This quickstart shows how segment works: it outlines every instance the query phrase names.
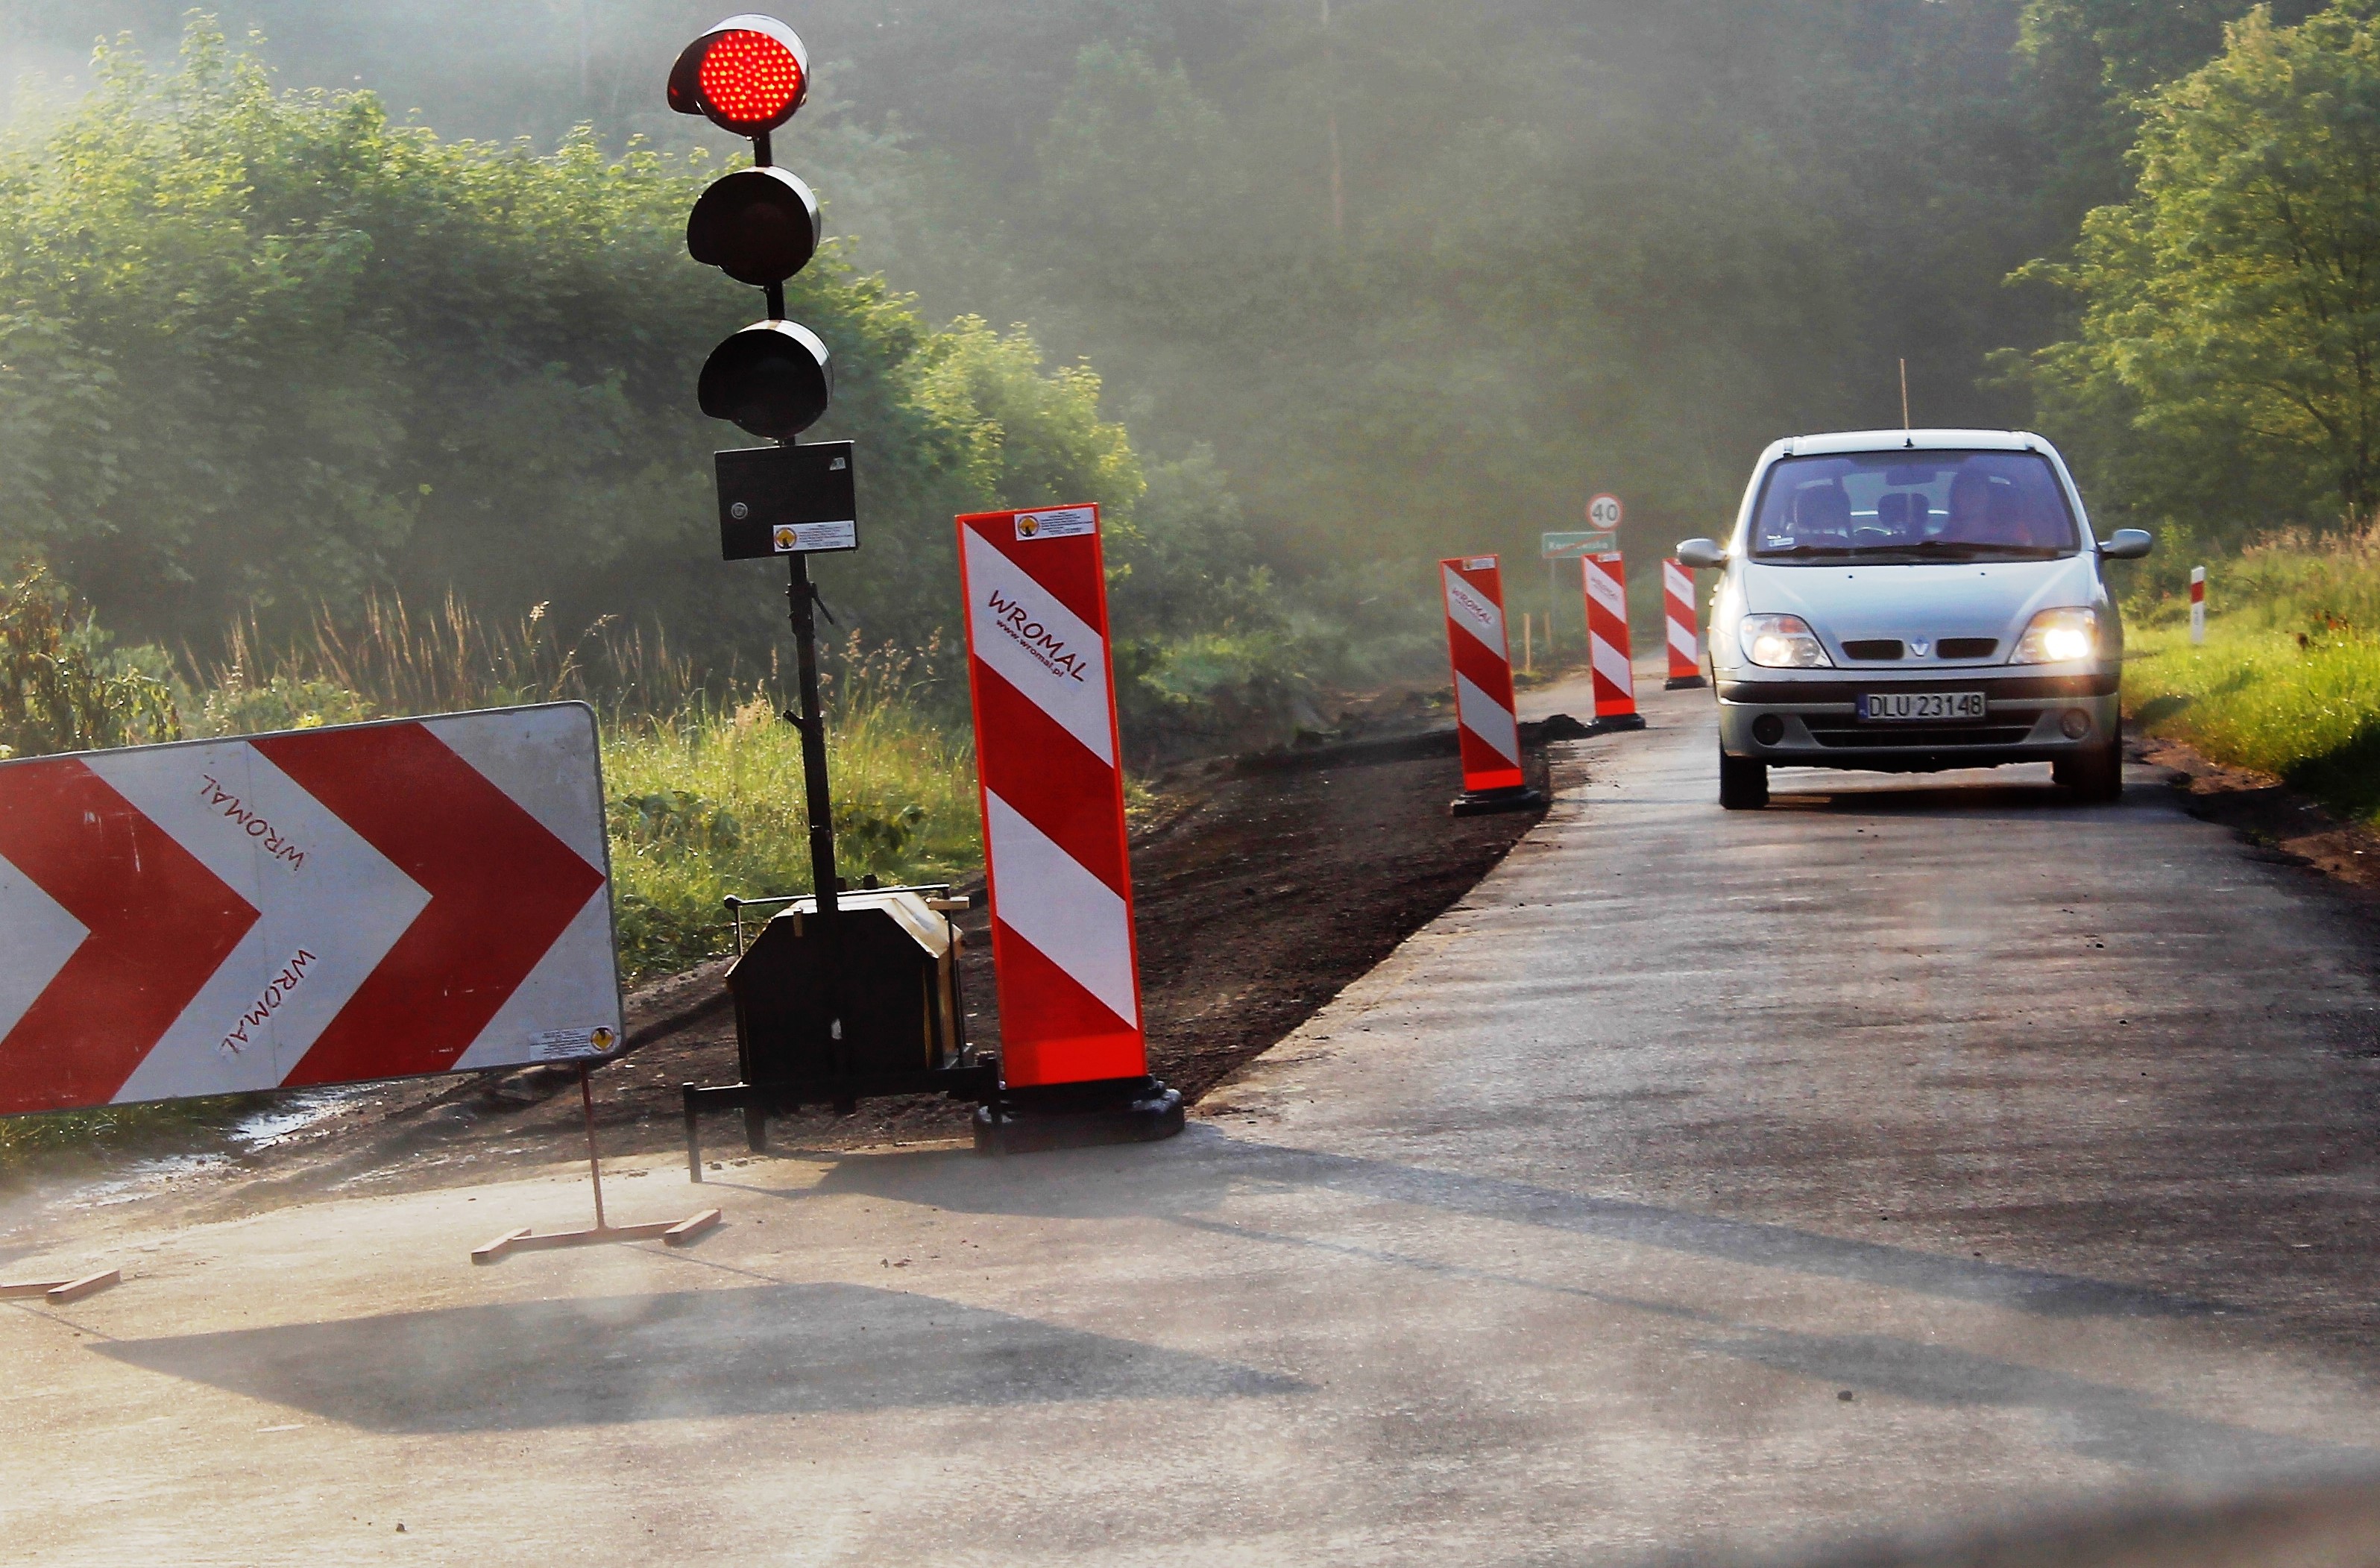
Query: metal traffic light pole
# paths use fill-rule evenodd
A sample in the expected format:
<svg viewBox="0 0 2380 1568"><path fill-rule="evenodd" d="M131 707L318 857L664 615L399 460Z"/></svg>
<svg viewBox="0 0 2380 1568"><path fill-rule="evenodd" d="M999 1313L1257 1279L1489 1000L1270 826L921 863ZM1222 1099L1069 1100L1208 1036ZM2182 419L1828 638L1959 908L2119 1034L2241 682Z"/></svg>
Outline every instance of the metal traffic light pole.
<svg viewBox="0 0 2380 1568"><path fill-rule="evenodd" d="M816 647L816 590L808 574L806 554L795 553L790 559L787 593L792 630L795 644L798 711L783 715L800 730L811 864L822 941L836 972L840 971L838 902L839 889L822 708ZM834 1008L830 1039L842 1042L842 1006ZM795 444L789 437L783 444Z"/></svg>
<svg viewBox="0 0 2380 1568"><path fill-rule="evenodd" d="M800 732L811 865L821 944L827 954L832 977L830 1037L842 1057L844 1008L841 1004L840 880L836 863L833 822L818 659L815 613L820 600L807 568L807 552L789 554L788 607L796 656L797 711L783 714ZM764 285L768 320L785 319L783 283L779 279ZM765 128L751 136L755 168L773 166L771 135ZM798 445L797 434L778 438L782 448Z"/></svg>

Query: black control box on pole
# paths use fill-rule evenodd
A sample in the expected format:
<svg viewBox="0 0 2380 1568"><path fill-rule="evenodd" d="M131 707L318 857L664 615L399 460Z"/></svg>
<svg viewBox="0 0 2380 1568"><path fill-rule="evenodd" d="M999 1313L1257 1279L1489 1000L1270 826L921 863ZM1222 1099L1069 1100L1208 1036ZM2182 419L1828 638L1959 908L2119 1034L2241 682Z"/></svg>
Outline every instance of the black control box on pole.
<svg viewBox="0 0 2380 1568"><path fill-rule="evenodd" d="M853 444L845 441L721 451L715 455L722 558L730 561L850 551L858 548Z"/></svg>

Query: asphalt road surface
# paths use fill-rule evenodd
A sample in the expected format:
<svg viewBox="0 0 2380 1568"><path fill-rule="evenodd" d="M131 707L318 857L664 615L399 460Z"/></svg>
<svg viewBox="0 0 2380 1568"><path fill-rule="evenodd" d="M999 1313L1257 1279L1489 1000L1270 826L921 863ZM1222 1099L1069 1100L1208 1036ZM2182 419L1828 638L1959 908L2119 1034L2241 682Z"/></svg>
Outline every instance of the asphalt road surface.
<svg viewBox="0 0 2380 1568"><path fill-rule="evenodd" d="M702 1192L730 1221L701 1246L533 1254L475 1270L467 1248L509 1225L583 1223L583 1179L406 1192L394 1181L240 1220L183 1227L157 1202L57 1211L47 1246L0 1269L121 1261L128 1282L74 1307L0 1312L0 1557L30 1561L1548 1563L1768 1550L1912 1525L2032 1516L2081 1500L2360 1476L2380 1469L2371 1258L2380 1007L2363 906L2192 819L2144 778L2119 809L2069 806L2038 770L1921 779L1784 774L1766 813L1717 809L1706 694L1653 694L1651 731L1578 744L1587 774L1486 883L1210 1100L1173 1144L986 1161L958 1149L783 1156L724 1168ZM669 1217L696 1204L682 1172L648 1161L606 1185L615 1221Z"/></svg>

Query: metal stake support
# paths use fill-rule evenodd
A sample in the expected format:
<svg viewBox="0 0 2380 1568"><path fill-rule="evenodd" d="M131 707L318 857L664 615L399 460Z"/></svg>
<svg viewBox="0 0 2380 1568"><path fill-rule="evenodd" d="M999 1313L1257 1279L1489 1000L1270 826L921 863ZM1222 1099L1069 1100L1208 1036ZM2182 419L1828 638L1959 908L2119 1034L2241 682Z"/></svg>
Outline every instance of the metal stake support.
<svg viewBox="0 0 2380 1568"><path fill-rule="evenodd" d="M582 1064L579 1074L595 1217L593 1229L536 1234L532 1227L521 1227L505 1233L473 1249L471 1256L474 1265L490 1265L515 1252L659 1238L671 1246L686 1245L722 1221L719 1209L706 1209L679 1221L654 1222L618 1227L608 1225L603 1201L589 1069Z"/></svg>
<svg viewBox="0 0 2380 1568"><path fill-rule="evenodd" d="M40 1296L54 1304L63 1305L103 1291L121 1282L121 1270L111 1269L67 1279L0 1282L0 1299Z"/></svg>

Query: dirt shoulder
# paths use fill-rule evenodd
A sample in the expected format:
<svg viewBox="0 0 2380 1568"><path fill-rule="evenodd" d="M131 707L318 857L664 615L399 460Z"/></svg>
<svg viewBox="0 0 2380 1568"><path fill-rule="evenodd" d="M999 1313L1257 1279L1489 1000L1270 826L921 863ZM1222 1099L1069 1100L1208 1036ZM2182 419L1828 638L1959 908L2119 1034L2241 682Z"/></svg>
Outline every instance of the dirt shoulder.
<svg viewBox="0 0 2380 1568"><path fill-rule="evenodd" d="M1287 1033L1472 888L1540 818L1543 809L1459 819L1447 815L1459 772L1447 737L1412 736L1262 760L1221 760L1176 770L1159 783L1163 804L1135 838L1132 866L1152 1072L1196 1100ZM313 1193L423 1186L575 1158L585 1146L576 1077L555 1068L496 1078L433 1079L346 1091L330 1113L266 1148L235 1155L217 1179L180 1185L200 1210L241 1211ZM720 961L641 989L628 999L629 1055L598 1071L592 1084L604 1155L665 1155L684 1147L679 1085L735 1080L735 1031ZM771 1124L773 1143L820 1151L966 1137L969 1107L940 1099L868 1100L850 1117L811 1109ZM980 900L960 922L967 942L962 972L971 1041L996 1048L1000 1027L986 913ZM705 1128L710 1151L740 1154L741 1124L720 1116ZM1546 745L1529 725L1529 771L1541 786L1549 782Z"/></svg>
<svg viewBox="0 0 2380 1568"><path fill-rule="evenodd" d="M2174 786L2185 795L2190 814L2230 828L2266 851L2374 895L2380 895L2380 833L2363 823L2338 816L2319 802L2269 774L2213 761L2186 743L2161 735L2135 736L2127 748L2134 760L2171 770Z"/></svg>

